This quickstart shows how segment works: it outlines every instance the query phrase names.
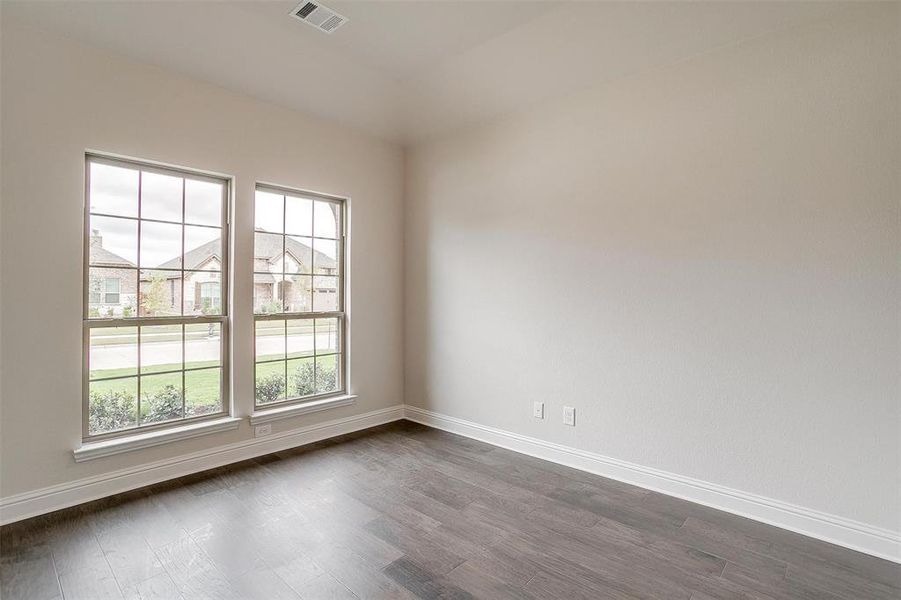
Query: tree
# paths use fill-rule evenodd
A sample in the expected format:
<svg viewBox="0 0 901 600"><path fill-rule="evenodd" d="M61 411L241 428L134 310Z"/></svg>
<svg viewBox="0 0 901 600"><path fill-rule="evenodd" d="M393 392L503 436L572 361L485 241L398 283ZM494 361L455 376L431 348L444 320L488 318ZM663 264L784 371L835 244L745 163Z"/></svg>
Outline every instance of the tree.
<svg viewBox="0 0 901 600"><path fill-rule="evenodd" d="M170 303L166 297L166 276L156 273L151 276L150 282L142 296L143 311L145 315L153 315L164 310Z"/></svg>

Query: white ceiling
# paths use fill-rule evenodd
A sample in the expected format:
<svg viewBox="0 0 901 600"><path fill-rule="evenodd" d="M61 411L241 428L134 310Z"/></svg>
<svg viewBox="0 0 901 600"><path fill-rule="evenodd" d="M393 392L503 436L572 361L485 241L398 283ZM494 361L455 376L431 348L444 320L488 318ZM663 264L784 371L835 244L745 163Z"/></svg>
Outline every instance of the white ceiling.
<svg viewBox="0 0 901 600"><path fill-rule="evenodd" d="M332 0L324 3L350 19L330 36L287 16L295 1L134 1L84 0L80 1L3 1L3 15L35 27L51 30L147 62L325 118L336 120L391 140L411 142L470 123L482 121L643 70L658 67L766 33L817 19L847 4L831 2L601 2L441 0L403 1Z"/></svg>

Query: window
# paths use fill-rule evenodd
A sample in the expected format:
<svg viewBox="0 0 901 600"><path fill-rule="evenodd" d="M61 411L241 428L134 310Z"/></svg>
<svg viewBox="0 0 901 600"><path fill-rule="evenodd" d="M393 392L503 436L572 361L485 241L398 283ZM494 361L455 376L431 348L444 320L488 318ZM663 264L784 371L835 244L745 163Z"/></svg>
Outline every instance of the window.
<svg viewBox="0 0 901 600"><path fill-rule="evenodd" d="M105 290L103 302L107 304L120 304L120 279L116 278L106 278L104 281L104 288Z"/></svg>
<svg viewBox="0 0 901 600"><path fill-rule="evenodd" d="M90 282L90 304L120 304L120 278L109 278L97 277Z"/></svg>
<svg viewBox="0 0 901 600"><path fill-rule="evenodd" d="M83 431L85 439L105 438L139 430L165 427L188 420L220 416L226 413L228 336L227 304L222 301L227 274L227 218L229 181L217 177L93 155L86 156L86 206L84 338L85 366ZM215 281L214 287L197 286L201 301L184 303L185 292L195 281Z"/></svg>
<svg viewBox="0 0 901 600"><path fill-rule="evenodd" d="M345 200L338 198L259 185L255 197L254 287L255 339L255 404L258 408L279 403L297 402L344 393L346 389L344 286Z"/></svg>
<svg viewBox="0 0 901 600"><path fill-rule="evenodd" d="M220 306L220 301L219 282L203 282L199 284L200 302L203 310L211 310L214 312L218 311Z"/></svg>

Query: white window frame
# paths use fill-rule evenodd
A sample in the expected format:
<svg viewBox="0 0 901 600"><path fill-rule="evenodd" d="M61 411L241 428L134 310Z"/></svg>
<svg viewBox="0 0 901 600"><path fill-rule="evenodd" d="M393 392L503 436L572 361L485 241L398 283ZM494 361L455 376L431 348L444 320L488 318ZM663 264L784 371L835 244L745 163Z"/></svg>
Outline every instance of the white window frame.
<svg viewBox="0 0 901 600"><path fill-rule="evenodd" d="M349 336L349 321L347 313L346 298L348 275L347 253L348 235L348 198L265 183L258 182L255 187L254 200L254 215L256 215L256 193L261 192L298 197L314 201L324 201L338 206L339 221L335 238L318 238L313 234L312 239L326 239L337 242L337 311L325 311L277 312L261 314L254 312L254 414L259 415L284 410L291 411L291 407L299 408L307 404L315 405L329 399L353 401L349 394L347 343ZM261 321L311 320L314 324L314 348L315 344L315 319L336 318L341 332L338 337L339 351L336 356L336 365L339 369L337 389L328 392L297 397L288 396L287 390L289 382L287 371L288 359L276 359L267 362L285 362L285 399L261 404L257 402L256 383L257 358L256 353L256 324ZM251 259L252 276L255 280L256 248ZM285 239L292 234L285 233L283 225L283 257L286 250ZM273 287L275 297L281 297L278 284ZM314 382L316 370L315 348L314 350ZM315 275L311 292L315 293ZM253 231L257 232L255 216ZM283 311L286 303L282 297ZM283 211L286 202L283 197Z"/></svg>
<svg viewBox="0 0 901 600"><path fill-rule="evenodd" d="M232 180L226 176L195 170L92 152L86 152L85 160L83 271L83 348L82 427L83 443L88 444L182 427L204 421L216 421L231 415L232 405L229 385L230 377L230 297L229 293L230 271L230 203ZM140 300L132 317L91 317L89 313L90 305L90 249L91 237L90 218L92 214L138 221L138 234L137 245L140 250L140 223L151 219L141 219L141 182L139 174L138 193L138 217L129 217L90 212L90 168L92 163L104 164L189 179L210 181L223 185L220 228L222 239L221 278L221 310L219 315L140 316ZM139 326L182 324L182 391L183 415L185 404L185 373L195 369L185 369L184 358L185 324L217 323L220 327L220 372L221 410L212 413L144 425L140 424L141 397L140 332ZM91 434L89 429L90 401L90 336L93 329L107 327L138 327L138 363L136 367L138 425L110 432ZM140 261L135 267L116 267L136 271L137 294L140 299ZM182 223L184 223L184 211L185 191L182 187ZM181 264L183 298L184 287L185 265ZM120 302L122 286L120 277ZM105 301L105 291L100 294Z"/></svg>

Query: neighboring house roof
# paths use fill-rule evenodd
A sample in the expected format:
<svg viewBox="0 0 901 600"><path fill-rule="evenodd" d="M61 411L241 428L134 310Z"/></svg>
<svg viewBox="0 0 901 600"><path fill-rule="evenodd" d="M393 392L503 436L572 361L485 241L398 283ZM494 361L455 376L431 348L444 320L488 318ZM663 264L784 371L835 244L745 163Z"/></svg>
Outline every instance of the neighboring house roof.
<svg viewBox="0 0 901 600"><path fill-rule="evenodd" d="M187 252L184 257L184 269L189 270L198 269L212 258L219 258L219 250L221 243L220 239L215 239ZM181 269L180 258L175 258L161 264L156 268L163 269Z"/></svg>
<svg viewBox="0 0 901 600"><path fill-rule="evenodd" d="M220 259L219 252L221 244L220 239L215 239L187 252L184 257L184 270L191 270L200 269L212 259ZM274 236L260 236L255 241L255 258L271 261L278 260L282 250L281 239ZM285 243L286 249L296 260L304 262L310 254L311 248L291 237L287 237ZM337 265L336 260L319 251L314 251L314 261L317 268L335 269ZM157 269L180 269L179 259L175 258L158 266ZM150 272L154 269L146 269Z"/></svg>
<svg viewBox="0 0 901 600"><path fill-rule="evenodd" d="M104 248L98 244L93 244L90 248L90 261L92 265L99 266L135 267L136 265L130 261Z"/></svg>
<svg viewBox="0 0 901 600"><path fill-rule="evenodd" d="M254 258L258 259L262 258L271 261L277 260L282 250L281 238L273 235L255 236ZM285 238L285 249L297 260L305 262L310 254L311 247L289 236ZM314 251L314 262L317 268L335 269L337 265L336 260L319 251ZM262 230L256 231L260 233L268 233Z"/></svg>

